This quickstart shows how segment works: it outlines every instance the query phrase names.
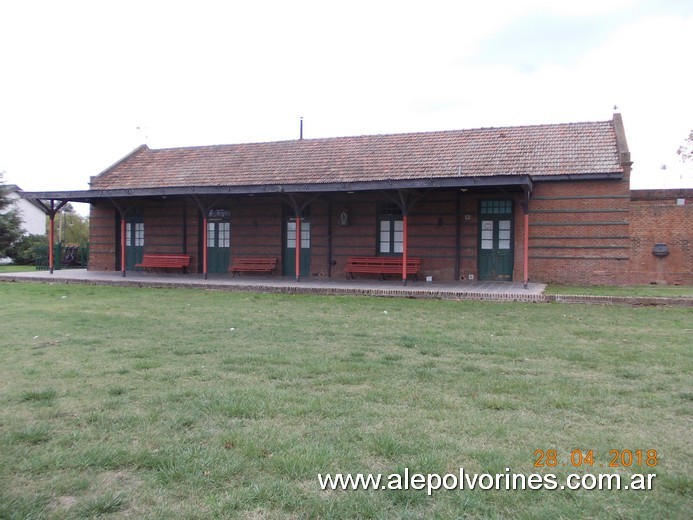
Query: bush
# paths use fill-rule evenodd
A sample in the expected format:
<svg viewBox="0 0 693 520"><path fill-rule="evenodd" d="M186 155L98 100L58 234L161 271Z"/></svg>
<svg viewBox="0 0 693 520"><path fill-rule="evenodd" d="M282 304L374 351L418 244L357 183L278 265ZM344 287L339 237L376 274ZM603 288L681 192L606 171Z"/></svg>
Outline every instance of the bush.
<svg viewBox="0 0 693 520"><path fill-rule="evenodd" d="M35 258L37 251L43 249L47 250L48 246L48 238L44 235L28 235L23 237L14 244L11 247L8 251L8 256L12 259L15 264L24 265L34 265L36 258Z"/></svg>

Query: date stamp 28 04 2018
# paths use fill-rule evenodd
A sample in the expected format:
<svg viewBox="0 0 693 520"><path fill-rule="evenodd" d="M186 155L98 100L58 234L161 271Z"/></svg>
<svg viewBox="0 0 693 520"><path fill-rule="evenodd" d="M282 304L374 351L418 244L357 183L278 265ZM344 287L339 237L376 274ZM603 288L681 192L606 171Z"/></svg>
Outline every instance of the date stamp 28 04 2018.
<svg viewBox="0 0 693 520"><path fill-rule="evenodd" d="M600 460L593 449L587 450L573 449L565 458L561 457L556 449L536 449L534 453L534 468L572 467L576 468L587 467L591 468L596 467L621 468L642 467L653 468L658 465L658 457L657 450L653 449L642 450L616 449L609 450L607 458Z"/></svg>

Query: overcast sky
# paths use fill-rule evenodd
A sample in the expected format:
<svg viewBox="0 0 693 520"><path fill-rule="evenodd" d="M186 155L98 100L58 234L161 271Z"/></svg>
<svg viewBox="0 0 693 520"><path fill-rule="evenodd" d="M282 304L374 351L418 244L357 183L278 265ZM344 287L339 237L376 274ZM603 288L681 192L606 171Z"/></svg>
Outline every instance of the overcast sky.
<svg viewBox="0 0 693 520"><path fill-rule="evenodd" d="M693 127L693 3L689 0L518 0L481 2L428 0L270 1L16 1L0 2L0 171L5 171L5 180L29 191L87 189L90 176L96 175L143 142L154 148L296 139L303 115L305 138L408 132L612 119L615 104L623 116L634 165L632 188L693 186L693 164L682 165L675 151Z"/></svg>

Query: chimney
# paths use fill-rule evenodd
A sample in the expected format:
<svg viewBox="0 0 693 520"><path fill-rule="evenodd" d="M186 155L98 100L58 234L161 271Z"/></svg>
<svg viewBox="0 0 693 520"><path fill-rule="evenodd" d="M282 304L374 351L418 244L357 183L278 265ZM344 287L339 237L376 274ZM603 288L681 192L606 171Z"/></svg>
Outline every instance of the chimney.
<svg viewBox="0 0 693 520"><path fill-rule="evenodd" d="M613 122L616 139L620 162L624 165L628 166L632 165L631 156L626 139L625 131L622 116L620 113L613 113Z"/></svg>

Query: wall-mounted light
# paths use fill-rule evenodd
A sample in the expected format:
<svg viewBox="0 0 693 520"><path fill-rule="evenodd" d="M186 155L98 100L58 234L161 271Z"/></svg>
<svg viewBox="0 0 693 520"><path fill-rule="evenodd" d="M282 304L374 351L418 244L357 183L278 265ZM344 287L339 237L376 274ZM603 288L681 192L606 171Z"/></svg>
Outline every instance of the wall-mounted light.
<svg viewBox="0 0 693 520"><path fill-rule="evenodd" d="M670 251L667 245L663 243L656 243L653 248L652 253L655 256L659 258L663 258L669 255Z"/></svg>

